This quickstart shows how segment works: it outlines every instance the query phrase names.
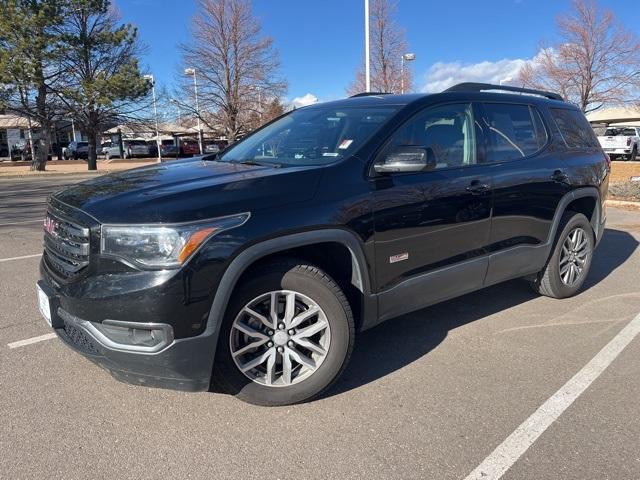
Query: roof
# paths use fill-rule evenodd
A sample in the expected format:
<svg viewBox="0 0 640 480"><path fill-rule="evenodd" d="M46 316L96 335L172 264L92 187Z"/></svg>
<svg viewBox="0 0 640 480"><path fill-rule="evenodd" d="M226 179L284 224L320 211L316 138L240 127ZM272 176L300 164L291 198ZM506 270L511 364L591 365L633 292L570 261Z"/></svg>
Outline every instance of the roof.
<svg viewBox="0 0 640 480"><path fill-rule="evenodd" d="M601 109L590 112L586 115L589 122L594 123L612 124L621 123L640 123L640 108L626 107L617 107L615 108Z"/></svg>
<svg viewBox="0 0 640 480"><path fill-rule="evenodd" d="M313 104L302 108L321 108L327 106L332 108L355 107L391 106L402 107L414 103L436 99L444 99L474 101L504 101L517 102L525 98L528 103L537 104L544 104L574 107L570 103L565 103L557 93L549 92L487 84L465 83L455 86L441 93L383 94L376 93L362 94L343 99L330 102Z"/></svg>
<svg viewBox="0 0 640 480"><path fill-rule="evenodd" d="M21 116L9 114L0 114L0 129L25 129L29 128L29 122L27 118ZM31 123L31 127L37 127L39 124L33 120Z"/></svg>

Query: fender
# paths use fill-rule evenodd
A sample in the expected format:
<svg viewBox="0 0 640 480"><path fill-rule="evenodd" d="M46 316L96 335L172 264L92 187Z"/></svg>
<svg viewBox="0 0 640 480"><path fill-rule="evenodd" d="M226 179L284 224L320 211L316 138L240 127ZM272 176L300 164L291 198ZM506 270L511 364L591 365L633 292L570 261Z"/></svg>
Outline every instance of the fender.
<svg viewBox="0 0 640 480"><path fill-rule="evenodd" d="M600 238L602 234L603 226L601 222L602 213L601 211L602 207L599 190L594 187L582 187L571 191L564 195L561 199L556 210L551 228L547 240L544 245L548 247L548 252L550 253L562 216L566 210L566 207L573 201L580 198L591 197L596 199L594 213L591 219L591 223L596 239Z"/></svg>
<svg viewBox="0 0 640 480"><path fill-rule="evenodd" d="M321 229L292 234L260 242L245 249L233 259L225 271L217 289L208 317L206 329L203 335L212 337L213 348L212 363L215 356L215 350L220 329L228 303L239 279L246 269L256 261L266 256L293 248L321 243L332 242L339 243L345 246L351 254L352 268L352 283L363 295L363 301L362 324L367 323L367 319L377 316L377 301L371 290L371 281L367 261L360 243L353 233L340 229Z"/></svg>

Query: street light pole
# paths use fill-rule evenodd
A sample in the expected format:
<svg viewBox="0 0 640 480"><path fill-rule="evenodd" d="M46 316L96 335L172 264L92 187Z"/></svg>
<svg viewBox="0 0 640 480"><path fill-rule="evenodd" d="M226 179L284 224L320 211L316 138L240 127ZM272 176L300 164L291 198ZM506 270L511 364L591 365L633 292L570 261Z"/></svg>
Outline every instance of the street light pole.
<svg viewBox="0 0 640 480"><path fill-rule="evenodd" d="M158 162L162 162L161 150L161 146L159 132L159 127L157 110L155 88L155 83L153 75L145 75L144 78L151 82L152 90L154 111L156 131L156 142L157 148Z"/></svg>
<svg viewBox="0 0 640 480"><path fill-rule="evenodd" d="M197 80L195 68L186 68L183 72L187 75L193 75L194 84L195 102L197 119L198 135L198 139L200 155L204 154L203 153L203 142L201 125L200 120L200 114L198 100Z"/></svg>
<svg viewBox="0 0 640 480"><path fill-rule="evenodd" d="M365 0L365 64L365 89L367 93L371 90L370 75L370 51L369 12L369 0Z"/></svg>
<svg viewBox="0 0 640 480"><path fill-rule="evenodd" d="M404 65L405 61L411 61L415 60L415 54L411 53L406 53L401 56L401 94L404 94Z"/></svg>

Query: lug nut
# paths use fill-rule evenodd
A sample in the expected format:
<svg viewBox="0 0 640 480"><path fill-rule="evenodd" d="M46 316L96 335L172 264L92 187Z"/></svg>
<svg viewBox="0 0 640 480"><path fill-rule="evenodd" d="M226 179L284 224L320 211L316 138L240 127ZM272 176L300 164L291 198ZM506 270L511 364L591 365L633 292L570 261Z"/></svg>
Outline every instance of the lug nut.
<svg viewBox="0 0 640 480"><path fill-rule="evenodd" d="M293 335L295 334L295 330L294 329L290 329L288 332L289 335Z"/></svg>
<svg viewBox="0 0 640 480"><path fill-rule="evenodd" d="M274 333L274 331L272 330L268 330L268 335L273 335Z"/></svg>
<svg viewBox="0 0 640 480"><path fill-rule="evenodd" d="M280 323L278 327L279 329L284 330L285 326L284 323Z"/></svg>
<svg viewBox="0 0 640 480"><path fill-rule="evenodd" d="M282 346L278 346L280 347L277 347L277 351L281 353L285 352L284 351L284 348Z"/></svg>
<svg viewBox="0 0 640 480"><path fill-rule="evenodd" d="M274 346L274 343L270 341L267 343L267 345L270 349L271 348Z"/></svg>
<svg viewBox="0 0 640 480"><path fill-rule="evenodd" d="M294 342L290 340L289 340L287 344L290 348L293 348L294 346Z"/></svg>

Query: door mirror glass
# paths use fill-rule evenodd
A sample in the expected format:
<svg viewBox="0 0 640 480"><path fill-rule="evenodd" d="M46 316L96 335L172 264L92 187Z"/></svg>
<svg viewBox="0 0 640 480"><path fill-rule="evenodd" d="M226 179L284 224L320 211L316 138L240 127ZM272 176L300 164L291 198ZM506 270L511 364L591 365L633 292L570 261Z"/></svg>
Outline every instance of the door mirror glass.
<svg viewBox="0 0 640 480"><path fill-rule="evenodd" d="M395 173L418 172L434 169L436 165L433 152L430 148L426 148L411 146L400 146L392 150L384 157L383 161L374 165L374 170L378 173Z"/></svg>

